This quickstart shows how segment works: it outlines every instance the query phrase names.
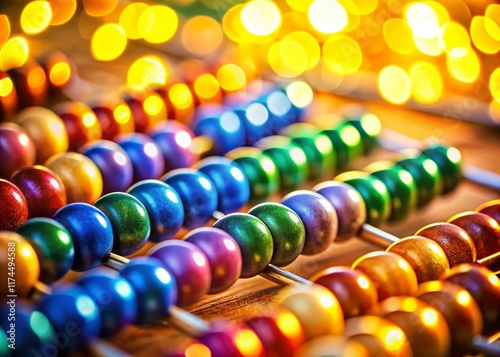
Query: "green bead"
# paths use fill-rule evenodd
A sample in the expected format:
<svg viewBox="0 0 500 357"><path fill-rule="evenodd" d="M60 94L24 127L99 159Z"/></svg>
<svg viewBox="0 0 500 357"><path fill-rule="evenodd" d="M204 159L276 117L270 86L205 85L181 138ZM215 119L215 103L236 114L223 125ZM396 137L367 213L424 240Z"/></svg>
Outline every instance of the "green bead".
<svg viewBox="0 0 500 357"><path fill-rule="evenodd" d="M252 147L240 147L229 152L224 156L238 163L249 181L251 190L251 198L257 200L262 200L277 192L279 188L279 173L277 168L273 161L269 156L265 154L259 149Z"/></svg>
<svg viewBox="0 0 500 357"><path fill-rule="evenodd" d="M396 165L401 167L409 172L412 176L415 182L417 189L417 207L422 207L428 204L430 201L441 193L443 188L443 180L436 164L433 160L421 155L420 156L403 159L397 162Z"/></svg>
<svg viewBox="0 0 500 357"><path fill-rule="evenodd" d="M367 154L371 152L373 148L377 145L379 135L381 131L382 127L380 120L377 116L371 113L363 113L355 117L348 120L358 131L361 137L363 145L364 153Z"/></svg>
<svg viewBox="0 0 500 357"><path fill-rule="evenodd" d="M337 170L340 170L344 168L356 158L362 156L363 152L363 143L361 139L361 136L356 128L350 122L345 122L332 129L323 130L323 133L328 136L333 145L337 158Z"/></svg>
<svg viewBox="0 0 500 357"><path fill-rule="evenodd" d="M296 123L288 126L280 132L280 134L288 137L302 148L306 156L307 163L309 168L309 178L319 178L326 174L332 175L336 167L336 157L331 140L314 125L307 123Z"/></svg>
<svg viewBox="0 0 500 357"><path fill-rule="evenodd" d="M371 174L370 175L375 177L382 181L388 189L391 200L391 214L388 221L394 222L399 221L405 218L416 208L417 202L417 188L413 178L410 173L401 167L395 166L392 162L386 161L372 163L363 169Z"/></svg>
<svg viewBox="0 0 500 357"><path fill-rule="evenodd" d="M258 141L255 146L259 148L272 159L278 169L280 176L280 185L282 190L291 190L296 188L303 184L307 178L309 173L307 159L303 150L289 138L284 136L271 136Z"/></svg>
<svg viewBox="0 0 500 357"><path fill-rule="evenodd" d="M269 202L257 205L250 210L248 214L255 216L264 222L271 233L274 245L271 263L278 266L284 266L289 264L295 260L301 253L305 243L305 228L299 216L291 209L281 204Z"/></svg>
<svg viewBox="0 0 500 357"><path fill-rule="evenodd" d="M112 252L119 255L129 255L138 251L146 242L150 235L151 227L149 217L146 209L142 203L136 198L130 194L118 192L114 192L106 195L97 200L94 205L104 213L110 220L113 230L113 247Z"/></svg>
<svg viewBox="0 0 500 357"><path fill-rule="evenodd" d="M381 180L364 172L358 171L350 171L339 175L333 180L346 183L354 187L361 195L365 203L367 215L367 223L377 227L389 219L391 212L391 199L387 188Z"/></svg>
<svg viewBox="0 0 500 357"><path fill-rule="evenodd" d="M217 221L213 226L225 231L236 240L240 248L242 255L242 267L241 278L249 278L257 275L263 271L271 261L273 254L273 239L271 233L263 221L252 215L241 213L232 213Z"/></svg>
<svg viewBox="0 0 500 357"><path fill-rule="evenodd" d="M458 149L451 147L447 147L440 145L432 145L422 151L422 154L434 161L436 163L443 180L443 194L446 194L454 190L461 180L462 178L462 168L461 155Z"/></svg>
<svg viewBox="0 0 500 357"><path fill-rule="evenodd" d="M28 240L36 252L40 265L40 281L46 284L49 284L63 277L72 268L74 257L74 245L71 235L67 229L56 221L46 218L35 218L27 221L22 226L18 228L17 233L21 235Z"/></svg>

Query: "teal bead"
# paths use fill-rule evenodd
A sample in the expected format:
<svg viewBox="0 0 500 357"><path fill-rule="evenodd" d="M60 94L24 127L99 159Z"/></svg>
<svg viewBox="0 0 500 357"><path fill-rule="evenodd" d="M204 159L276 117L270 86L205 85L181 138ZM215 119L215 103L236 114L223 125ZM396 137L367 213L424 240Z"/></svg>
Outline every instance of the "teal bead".
<svg viewBox="0 0 500 357"><path fill-rule="evenodd" d="M446 194L454 190L461 180L463 176L462 173L462 166L461 155L458 149L451 147L447 147L440 145L433 145L426 148L422 151L423 155L429 158L436 163L443 180L443 194Z"/></svg>
<svg viewBox="0 0 500 357"><path fill-rule="evenodd" d="M0 356L7 356L5 357L11 356L11 353L10 352L12 351L8 346L9 343L7 339L7 335L2 328L1 330L0 328Z"/></svg>
<svg viewBox="0 0 500 357"><path fill-rule="evenodd" d="M111 223L113 231L113 245L112 252L116 254L125 256L135 253L145 244L149 237L151 230L151 225L147 211L143 204L136 198L130 194L118 192L114 192L106 195L97 200L94 205L104 213L109 219Z"/></svg>
<svg viewBox="0 0 500 357"><path fill-rule="evenodd" d="M333 175L335 169L337 165L335 152L331 141L328 136L321 132L317 126L307 123L298 123L287 126L278 134L291 138L293 142L299 145L304 151L309 169L309 178L318 178L323 176L326 174Z"/></svg>
<svg viewBox="0 0 500 357"><path fill-rule="evenodd" d="M249 182L251 191L251 199L256 200L262 200L277 192L279 189L280 178L278 169L272 159L261 150L253 147L240 147L229 152L225 156L239 164Z"/></svg>
<svg viewBox="0 0 500 357"><path fill-rule="evenodd" d="M249 210L248 214L255 216L265 223L272 236L274 245L271 263L278 266L284 266L289 264L295 260L301 253L305 243L305 228L299 216L291 209L279 203L267 202L258 205Z"/></svg>
<svg viewBox="0 0 500 357"><path fill-rule="evenodd" d="M361 137L361 140L363 144L363 150L365 154L369 154L378 143L378 137L381 131L382 127L380 120L375 114L369 113L363 112L365 113L358 113L349 118L348 123L352 124L358 131Z"/></svg>
<svg viewBox="0 0 500 357"><path fill-rule="evenodd" d="M275 135L277 136L273 136L267 137L258 141L255 146L259 148L266 154L270 156L278 169L280 176L280 185L282 190L291 190L296 188L303 184L307 178L309 174L308 164L306 155L302 149L288 137Z"/></svg>
<svg viewBox="0 0 500 357"><path fill-rule="evenodd" d="M349 171L341 174L334 178L335 181L343 182L349 184L357 190L365 202L367 217L367 223L376 226L388 221L391 213L391 199L386 185L379 179L365 172L355 171Z"/></svg>
<svg viewBox="0 0 500 357"><path fill-rule="evenodd" d="M355 159L363 155L363 143L359 131L349 122L345 122L332 129L323 130L323 133L328 136L332 144L337 157L337 171L344 168Z"/></svg>
<svg viewBox="0 0 500 357"><path fill-rule="evenodd" d="M395 166L392 162L386 161L381 161L370 164L363 169L371 174L370 175L375 177L384 183L388 190L391 200L391 213L388 221L394 222L399 221L405 218L416 208L417 202L417 188L414 180L410 173L401 167Z"/></svg>
<svg viewBox="0 0 500 357"><path fill-rule="evenodd" d="M271 233L263 221L252 215L243 213L232 213L217 221L213 226L226 232L236 240L240 248L242 255L242 267L241 278L249 278L257 275L263 271L271 261L273 254L273 239Z"/></svg>
<svg viewBox="0 0 500 357"><path fill-rule="evenodd" d="M54 220L46 218L33 218L24 223L16 232L26 238L35 250L40 264L40 276L39 280L45 284L49 284L61 278L71 269L74 259L74 245L71 235L67 229L59 223Z"/></svg>

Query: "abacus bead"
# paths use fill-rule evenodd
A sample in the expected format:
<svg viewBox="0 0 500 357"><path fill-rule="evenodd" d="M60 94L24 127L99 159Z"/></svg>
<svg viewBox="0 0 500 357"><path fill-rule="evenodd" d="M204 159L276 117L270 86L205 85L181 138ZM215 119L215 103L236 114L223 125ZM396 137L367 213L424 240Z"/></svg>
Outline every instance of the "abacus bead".
<svg viewBox="0 0 500 357"><path fill-rule="evenodd" d="M362 357L367 357L371 356L367 347L365 347L359 342L343 336L322 336L313 339L301 345L293 356L300 357L319 357L330 356L347 357L351 356Z"/></svg>
<svg viewBox="0 0 500 357"><path fill-rule="evenodd" d="M347 122L354 126L358 131L361 137L363 145L363 150L365 154L370 153L377 144L378 138L382 128L382 125L379 118L375 114L369 113L353 113L347 115L348 119Z"/></svg>
<svg viewBox="0 0 500 357"><path fill-rule="evenodd" d="M264 357L264 349L262 343L254 332L246 326L242 325L223 325L221 326L211 326L210 331L203 334L197 338L202 343L207 346L210 352L210 357Z"/></svg>
<svg viewBox="0 0 500 357"><path fill-rule="evenodd" d="M344 320L342 310L338 301L334 295L324 287L317 285L310 285L294 284L285 287L280 290L276 296L275 300L275 304L290 311L298 320L303 330L306 340L316 337L326 335L339 335L343 333L344 327Z"/></svg>
<svg viewBox="0 0 500 357"><path fill-rule="evenodd" d="M292 209L284 205L277 203L268 202L257 205L248 211L248 214L255 216L265 223L271 233L273 240L273 255L270 263L279 266L284 266L289 264L295 260L301 253L304 247L305 241L305 229L301 219Z"/></svg>
<svg viewBox="0 0 500 357"><path fill-rule="evenodd" d="M32 106L36 106L43 105L47 99L48 85L46 76L44 71L40 64L34 61L31 61L21 66L11 69L7 71L13 82L18 94L19 106L20 109Z"/></svg>
<svg viewBox="0 0 500 357"><path fill-rule="evenodd" d="M498 200L492 200L485 203L480 206L475 210L479 212L480 213L487 214L500 224L500 199L496 199Z"/></svg>
<svg viewBox="0 0 500 357"><path fill-rule="evenodd" d="M177 305L183 307L189 306L200 300L209 291L211 282L211 272L208 260L201 249L192 243L180 240L170 240L159 243L149 250L148 255L159 260L164 267L172 274L177 286L177 297L178 295Z"/></svg>
<svg viewBox="0 0 500 357"><path fill-rule="evenodd" d="M257 100L256 100L241 108L234 108L233 111L241 120L244 126L246 137L246 144L252 146L261 139L272 135L271 122L269 112L265 105Z"/></svg>
<svg viewBox="0 0 500 357"><path fill-rule="evenodd" d="M99 313L99 309L95 303L82 287L75 285L64 284L57 287L53 293L42 297L37 306L37 310L45 314L53 327L57 336L64 336L64 343L58 339L57 340L61 346L61 352L64 354L86 345L99 336L101 330L102 322Z"/></svg>
<svg viewBox="0 0 500 357"><path fill-rule="evenodd" d="M218 200L218 205L217 210L225 214L237 211L247 204L250 197L250 185L243 171L237 163L224 157L208 157L200 161L193 167L208 176L211 180L217 192Z"/></svg>
<svg viewBox="0 0 500 357"><path fill-rule="evenodd" d="M337 157L336 168L339 170L344 168L356 158L362 156L363 152L363 145L360 134L352 124L348 122L345 122L340 124L333 129L326 129L322 131L331 141Z"/></svg>
<svg viewBox="0 0 500 357"><path fill-rule="evenodd" d="M337 299L342 309L343 313L345 319L360 315L364 315L367 311L377 303L377 291L374 285L363 272L355 270L342 266L331 267L314 275L311 279L311 281L328 289Z"/></svg>
<svg viewBox="0 0 500 357"><path fill-rule="evenodd" d="M444 251L437 243L430 239L418 236L410 236L401 239L389 246L386 251L394 253L404 258L412 267L417 277L418 283L434 280L438 280L449 271L449 264L448 259Z"/></svg>
<svg viewBox="0 0 500 357"><path fill-rule="evenodd" d="M40 265L40 275L39 280L45 284L49 284L61 278L71 269L74 259L74 246L72 238L70 234L66 228L54 220L47 218L33 218L18 228L17 233L23 236L29 242L36 252Z"/></svg>
<svg viewBox="0 0 500 357"><path fill-rule="evenodd" d="M300 112L299 108L293 105L290 99L286 94L285 89L275 88L262 96L259 100L262 103L264 103L270 114L270 125L273 133L277 133L282 129L288 126L292 125L300 120Z"/></svg>
<svg viewBox="0 0 500 357"><path fill-rule="evenodd" d="M0 123L0 156L2 160L0 167L0 178L9 179L15 171L23 167L30 166L35 163L36 155L36 148L32 138L28 134L21 126L13 123Z"/></svg>
<svg viewBox="0 0 500 357"><path fill-rule="evenodd" d="M14 184L4 179L0 179L0 202L3 202L0 206L0 230L5 230L14 231L28 219L28 204L21 190Z"/></svg>
<svg viewBox="0 0 500 357"><path fill-rule="evenodd" d="M272 160L278 169L280 180L280 185L281 189L288 190L294 189L304 183L309 173L308 165L306 156L303 150L289 138L282 136L271 136L262 139L255 144L257 148L261 149L263 153L268 155Z"/></svg>
<svg viewBox="0 0 500 357"><path fill-rule="evenodd" d="M91 159L98 168L101 174L103 182L103 190L102 194L119 191L123 192L132 184L133 176L133 168L131 160L123 149L116 143L106 140L99 140L86 144L79 149L81 153Z"/></svg>
<svg viewBox="0 0 500 357"><path fill-rule="evenodd" d="M462 171L461 154L455 147L447 147L440 145L433 145L426 148L422 151L422 155L428 157L436 163L443 180L443 194L453 191L462 179Z"/></svg>
<svg viewBox="0 0 500 357"><path fill-rule="evenodd" d="M7 88L3 96L0 96L0 122L10 118L15 114L18 109L18 95L15 87L13 84L12 80L8 74L0 70L0 80L7 84L3 87Z"/></svg>
<svg viewBox="0 0 500 357"><path fill-rule="evenodd" d="M448 222L460 227L466 231L472 239L476 248L477 254L477 259L480 259L500 251L500 224L486 214L473 212L469 211L470 212L463 212L455 215L448 220Z"/></svg>
<svg viewBox="0 0 500 357"><path fill-rule="evenodd" d="M313 191L317 192L326 198L333 206L337 214L338 226L336 241L344 241L357 235L362 226L366 220L366 207L363 199L359 193L351 186L343 182L329 181L325 181L313 187Z"/></svg>
<svg viewBox="0 0 500 357"><path fill-rule="evenodd" d="M144 90L140 91L131 89L127 89L120 97L126 102L131 111L134 122L135 131L138 133L145 133L147 130L167 117L166 108L166 104L161 96L154 92Z"/></svg>
<svg viewBox="0 0 500 357"><path fill-rule="evenodd" d="M165 171L165 166L163 156L160 149L154 140L143 134L137 133L121 135L115 138L115 142L122 147L130 158L133 168L133 183L147 179L158 179Z"/></svg>
<svg viewBox="0 0 500 357"><path fill-rule="evenodd" d="M226 232L213 227L204 227L193 230L184 237L184 240L195 245L205 254L209 264L211 272L211 281L209 293L211 294L220 292L225 290L232 286L236 280L240 277L242 268L242 258L241 251L236 241Z"/></svg>
<svg viewBox="0 0 500 357"><path fill-rule="evenodd" d="M238 163L249 182L251 193L251 197L255 199L264 199L278 191L280 179L278 169L270 157L259 149L251 147L241 147L231 151L226 154L226 157Z"/></svg>
<svg viewBox="0 0 500 357"><path fill-rule="evenodd" d="M377 178L369 175L368 173L357 171L349 171L341 174L334 178L335 181L343 182L350 185L356 189L362 197L365 204L367 216L367 223L377 226L387 221L391 214L391 199L387 188L384 183Z"/></svg>
<svg viewBox="0 0 500 357"><path fill-rule="evenodd" d="M66 190L67 200L68 203L79 202L92 203L101 196L103 187L103 182L101 174L97 166L87 157L81 154L73 152L68 152L55 155L48 159L44 165L58 176L61 180Z"/></svg>
<svg viewBox="0 0 500 357"><path fill-rule="evenodd" d="M218 206L218 198L216 188L208 176L201 172L193 169L186 168L173 170L162 177L162 181L172 186L176 191L181 199L184 209L184 221L183 226L187 228L195 228L206 224L212 217Z"/></svg>
<svg viewBox="0 0 500 357"><path fill-rule="evenodd" d="M242 267L241 278L249 278L257 275L265 269L272 259L273 251L273 239L271 233L263 221L249 214L239 213L232 213L215 222L214 227L224 230L236 240L240 248L242 255Z"/></svg>
<svg viewBox="0 0 500 357"><path fill-rule="evenodd" d="M390 252L371 252L360 257L352 264L352 268L361 271L367 275L370 280L374 283L377 290L378 300L381 301L392 296L411 296L416 292L418 285L416 274L408 262L398 255Z"/></svg>
<svg viewBox="0 0 500 357"><path fill-rule="evenodd" d="M91 104L91 109L95 114L101 125L102 131L102 139L107 140L114 140L115 137L124 134L133 133L135 128L134 118L133 117L130 109L124 101L118 98L113 98L111 99L101 99Z"/></svg>
<svg viewBox="0 0 500 357"><path fill-rule="evenodd" d="M140 257L132 259L120 272L120 275L128 281L135 292L137 304L137 315L135 323L140 324L148 324L160 321L168 315L168 309L177 302L177 285L175 280L171 273L165 269L157 259L146 257Z"/></svg>
<svg viewBox="0 0 500 357"><path fill-rule="evenodd" d="M436 242L444 251L448 259L450 267L452 267L464 263L472 263L476 261L477 254L475 245L472 239L466 231L455 225L448 223L439 222L427 225L418 230L414 235L428 238Z"/></svg>
<svg viewBox="0 0 500 357"><path fill-rule="evenodd" d="M139 200L147 210L151 227L150 241L155 242L160 242L174 237L180 229L184 220L184 210L181 199L176 191L169 185L163 182L156 180L143 180L131 186L127 192Z"/></svg>
<svg viewBox="0 0 500 357"><path fill-rule="evenodd" d="M97 305L102 321L102 329L101 334L104 338L110 336L118 332L125 327L135 322L137 315L137 298L133 289L129 282L115 272L103 269L97 269L86 274L77 281L77 284L81 286Z"/></svg>
<svg viewBox="0 0 500 357"><path fill-rule="evenodd" d="M11 180L23 193L28 205L28 209L29 217L52 217L55 212L62 207L67 204L67 200L66 189L61 179L52 171L42 166L37 165L29 167L26 167L19 170L12 176Z"/></svg>
<svg viewBox="0 0 500 357"><path fill-rule="evenodd" d="M72 269L76 271L85 271L96 267L107 260L111 251L113 244L113 231L111 223L106 215L101 211L95 207L85 203L72 203L62 208L54 215L53 219L64 226L70 233L73 240L75 255Z"/></svg>
<svg viewBox="0 0 500 357"><path fill-rule="evenodd" d="M32 288L39 278L40 272L40 268L37 256L35 251L26 239L17 233L6 231L0 231L0 250L3 254L0 254L0 266L6 277L15 277L15 287L13 291L8 288L7 279L5 278L3 286L0 287L0 293L4 296L16 294L19 296L26 296L31 292ZM15 257L15 265L13 270L12 264L8 265Z"/></svg>

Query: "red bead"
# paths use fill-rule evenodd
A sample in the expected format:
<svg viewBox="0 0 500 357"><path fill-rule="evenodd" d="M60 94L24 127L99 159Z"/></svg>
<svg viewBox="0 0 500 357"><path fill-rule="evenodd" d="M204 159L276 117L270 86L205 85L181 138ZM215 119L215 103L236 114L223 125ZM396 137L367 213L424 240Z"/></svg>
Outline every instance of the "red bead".
<svg viewBox="0 0 500 357"><path fill-rule="evenodd" d="M48 93L48 87L46 75L42 67L37 62L31 62L33 63L26 64L21 67L9 70L8 72L16 88L18 94L19 110L30 106L37 106L45 104Z"/></svg>
<svg viewBox="0 0 500 357"><path fill-rule="evenodd" d="M5 230L14 231L24 223L25 223L28 217L28 205L25 197L20 189L9 181L0 178L0 231Z"/></svg>
<svg viewBox="0 0 500 357"><path fill-rule="evenodd" d="M155 92L141 92L132 90L128 90L122 94L121 98L127 103L131 111L134 122L136 132L141 133L145 133L150 128L167 118L167 112L165 102L161 96Z"/></svg>
<svg viewBox="0 0 500 357"><path fill-rule="evenodd" d="M497 200L492 200L485 203L477 208L476 211L489 215L491 217L500 224L500 199L495 199Z"/></svg>
<svg viewBox="0 0 500 357"><path fill-rule="evenodd" d="M0 178L9 179L14 172L23 167L30 166L35 163L36 155L36 151L35 146L31 138L23 128L16 124L12 123L1 123L0 128Z"/></svg>
<svg viewBox="0 0 500 357"><path fill-rule="evenodd" d="M135 129L134 118L128 105L123 100L116 98L112 99L101 99L91 104L91 108L96 115L101 125L102 131L102 139L108 140L112 140L117 136L124 134L134 133Z"/></svg>

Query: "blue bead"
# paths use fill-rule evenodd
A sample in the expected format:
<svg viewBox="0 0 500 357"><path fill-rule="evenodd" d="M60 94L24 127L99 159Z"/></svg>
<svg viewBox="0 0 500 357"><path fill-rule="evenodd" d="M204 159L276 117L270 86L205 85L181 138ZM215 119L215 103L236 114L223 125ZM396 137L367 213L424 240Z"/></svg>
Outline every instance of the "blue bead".
<svg viewBox="0 0 500 357"><path fill-rule="evenodd" d="M120 275L128 281L135 291L137 304L137 316L136 323L141 324L147 324L160 321L168 315L168 309L177 302L177 285L170 272L165 269L157 259L148 257L133 258L120 272Z"/></svg>
<svg viewBox="0 0 500 357"><path fill-rule="evenodd" d="M276 89L259 98L259 101L265 105L269 112L272 132L275 134L285 127L299 121L295 108L286 94L280 89Z"/></svg>
<svg viewBox="0 0 500 357"><path fill-rule="evenodd" d="M57 337L55 341L58 347L63 353L67 353L83 346L87 344L99 336L101 329L101 320L97 306L84 289L77 285L71 284L65 284L57 287L52 294L46 295L39 301L37 310L45 314L53 327Z"/></svg>
<svg viewBox="0 0 500 357"><path fill-rule="evenodd" d="M250 194L250 188L248 180L241 168L236 162L223 157L209 157L198 162L198 164L194 167L208 176L215 186L218 196L218 210L226 214L237 211L249 202Z"/></svg>
<svg viewBox="0 0 500 357"><path fill-rule="evenodd" d="M91 159L96 165L101 173L103 181L103 195L112 192L123 192L132 184L133 176L133 168L131 160L125 151L117 144L111 141L105 140L99 140L87 144L80 149L80 152Z"/></svg>
<svg viewBox="0 0 500 357"><path fill-rule="evenodd" d="M4 340L5 336L1 336L2 340L0 344L5 342L16 349L9 348L10 354L7 356L35 356L39 354L43 356L48 355L57 355L58 349L53 342L55 339L55 332L46 316L40 312L19 301L9 304L9 298L3 301L0 310L0 331L7 334L7 340ZM4 349L0 346L0 357L5 355L1 353Z"/></svg>
<svg viewBox="0 0 500 357"><path fill-rule="evenodd" d="M236 108L233 110L243 122L246 134L246 144L252 146L256 142L262 138L272 135L271 116L266 106L258 100L257 100L250 103L246 106L242 108Z"/></svg>
<svg viewBox="0 0 500 357"><path fill-rule="evenodd" d="M129 282L115 272L103 269L97 269L84 275L77 282L93 300L96 304L100 313L102 322L102 330L101 335L105 337L110 336L116 333L126 326L135 322L137 315L137 300L135 292Z"/></svg>
<svg viewBox="0 0 500 357"><path fill-rule="evenodd" d="M121 135L115 139L116 143L123 148L131 160L134 174L133 181L136 182L147 179L156 179L162 175L165 171L165 166L163 156L160 149L154 140L145 134L135 133L133 134L129 134Z"/></svg>
<svg viewBox="0 0 500 357"><path fill-rule="evenodd" d="M151 233L149 239L153 242L159 242L170 239L175 236L182 226L184 219L184 210L183 205L178 193L170 185L158 180L144 180L133 185L127 192L138 199L145 207L148 213L151 225Z"/></svg>
<svg viewBox="0 0 500 357"><path fill-rule="evenodd" d="M173 187L179 195L183 204L184 210L184 221L183 226L187 228L196 228L206 224L212 217L213 213L217 210L218 202L217 191L212 181L203 173L193 169L178 169L172 171L164 176L162 180Z"/></svg>
<svg viewBox="0 0 500 357"><path fill-rule="evenodd" d="M73 240L75 254L72 269L76 271L85 271L96 267L108 259L113 245L113 232L111 223L105 214L94 206L84 203L73 203L67 205L56 212L53 219L63 225L70 233Z"/></svg>

